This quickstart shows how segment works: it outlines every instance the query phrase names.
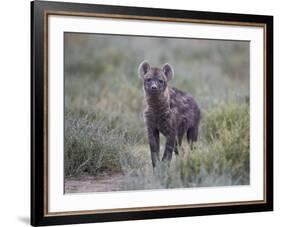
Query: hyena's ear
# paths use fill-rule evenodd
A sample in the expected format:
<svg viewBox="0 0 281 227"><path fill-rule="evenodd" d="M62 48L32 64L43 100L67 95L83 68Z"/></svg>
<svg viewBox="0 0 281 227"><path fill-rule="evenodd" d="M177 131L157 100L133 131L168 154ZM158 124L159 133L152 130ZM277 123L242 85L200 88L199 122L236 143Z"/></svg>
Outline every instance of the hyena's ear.
<svg viewBox="0 0 281 227"><path fill-rule="evenodd" d="M143 79L145 74L150 70L150 65L146 59L145 61L144 61L139 65L138 70L138 74L139 78Z"/></svg>
<svg viewBox="0 0 281 227"><path fill-rule="evenodd" d="M162 69L167 79L167 81L170 81L174 76L174 71L172 67L169 63L166 63L163 67Z"/></svg>

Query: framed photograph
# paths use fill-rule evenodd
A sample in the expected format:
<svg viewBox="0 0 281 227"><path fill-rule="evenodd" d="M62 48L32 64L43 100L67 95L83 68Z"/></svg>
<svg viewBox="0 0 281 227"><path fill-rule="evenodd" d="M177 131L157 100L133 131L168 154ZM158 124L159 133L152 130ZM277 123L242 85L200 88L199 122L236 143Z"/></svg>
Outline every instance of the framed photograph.
<svg viewBox="0 0 281 227"><path fill-rule="evenodd" d="M246 212L273 211L273 16L268 16L116 6L35 1L31 5L31 205L31 225L44 225L67 224L161 218Z"/></svg>

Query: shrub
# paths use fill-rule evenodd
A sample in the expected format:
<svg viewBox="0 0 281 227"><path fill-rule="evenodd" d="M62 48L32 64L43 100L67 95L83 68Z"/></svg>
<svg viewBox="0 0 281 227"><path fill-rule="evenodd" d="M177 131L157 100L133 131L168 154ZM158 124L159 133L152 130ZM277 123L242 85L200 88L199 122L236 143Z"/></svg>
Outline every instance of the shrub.
<svg viewBox="0 0 281 227"><path fill-rule="evenodd" d="M124 123L121 129L117 123L120 123L120 115L107 115L104 113L94 113L90 115L85 115L75 116L68 114L65 123L65 150L64 154L65 172L66 177L76 176L82 173L86 173L95 175L101 173L105 173L109 174L113 171L122 171L122 165L125 161L123 160L135 160L131 157L133 153L127 152L141 139L142 135L138 135L138 131L133 132L131 129L129 134ZM133 161L131 161L126 163L129 167Z"/></svg>
<svg viewBox="0 0 281 227"><path fill-rule="evenodd" d="M249 184L249 112L247 104L231 103L233 104L225 104L211 109L205 113L201 128L202 132L201 140L192 151L186 143L182 148L179 157L174 158L169 169L161 166L155 171L150 171L150 167L145 168L133 173L128 179L126 185L123 185L123 189L140 189L163 188L188 187L220 186L233 185L240 185Z"/></svg>

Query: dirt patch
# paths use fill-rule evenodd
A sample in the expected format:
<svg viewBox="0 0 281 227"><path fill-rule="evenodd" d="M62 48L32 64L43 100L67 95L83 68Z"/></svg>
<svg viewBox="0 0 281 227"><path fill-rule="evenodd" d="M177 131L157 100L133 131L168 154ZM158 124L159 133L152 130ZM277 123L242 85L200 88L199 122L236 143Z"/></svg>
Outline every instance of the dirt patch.
<svg viewBox="0 0 281 227"><path fill-rule="evenodd" d="M121 185L123 181L124 183L125 177L126 176L121 173L114 173L114 174L103 176L95 177L97 176L84 175L82 176L78 179L65 179L65 193L76 193L95 192L101 192L116 191L121 190Z"/></svg>

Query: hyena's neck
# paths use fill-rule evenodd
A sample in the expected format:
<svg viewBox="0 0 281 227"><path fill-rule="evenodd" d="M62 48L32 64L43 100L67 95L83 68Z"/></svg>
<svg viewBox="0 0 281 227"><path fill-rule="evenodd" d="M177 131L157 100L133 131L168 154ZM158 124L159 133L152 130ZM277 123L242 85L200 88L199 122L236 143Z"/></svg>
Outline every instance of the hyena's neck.
<svg viewBox="0 0 281 227"><path fill-rule="evenodd" d="M168 111L170 108L170 101L169 90L167 87L164 92L157 95L150 95L146 93L145 92L145 97L147 105L153 112L158 113L162 113Z"/></svg>

